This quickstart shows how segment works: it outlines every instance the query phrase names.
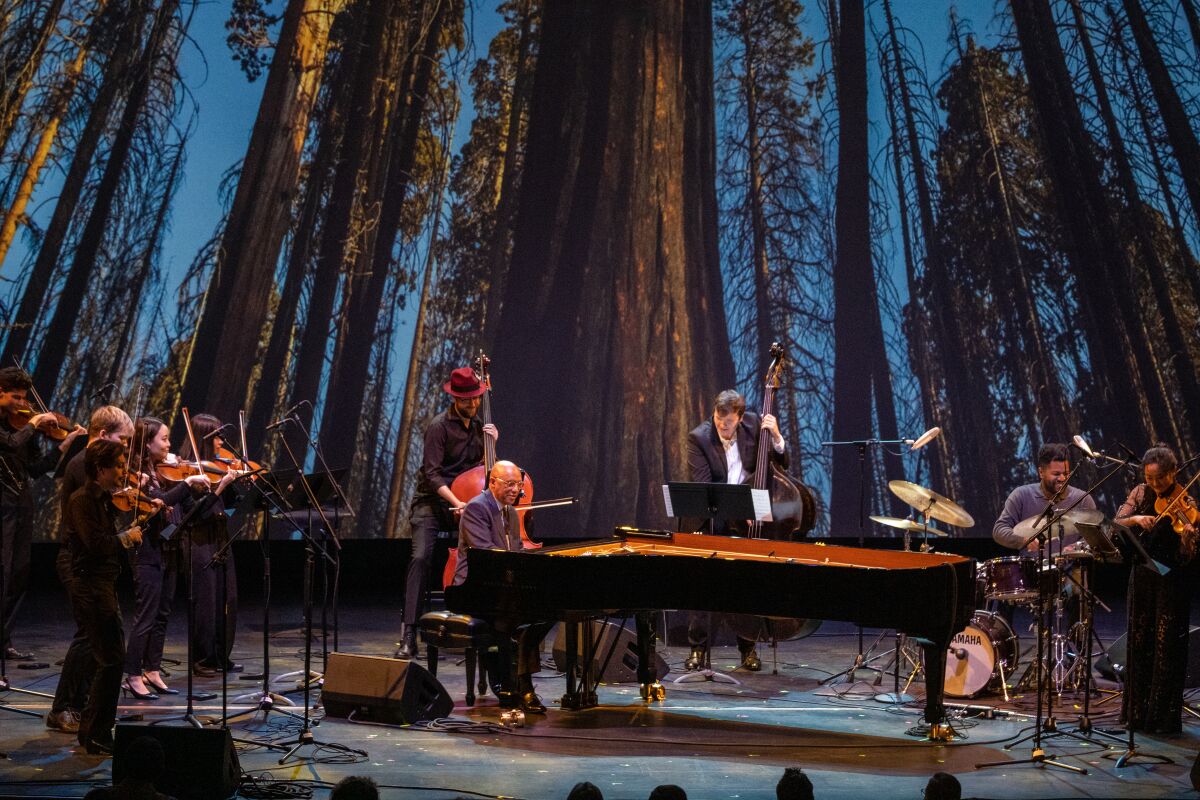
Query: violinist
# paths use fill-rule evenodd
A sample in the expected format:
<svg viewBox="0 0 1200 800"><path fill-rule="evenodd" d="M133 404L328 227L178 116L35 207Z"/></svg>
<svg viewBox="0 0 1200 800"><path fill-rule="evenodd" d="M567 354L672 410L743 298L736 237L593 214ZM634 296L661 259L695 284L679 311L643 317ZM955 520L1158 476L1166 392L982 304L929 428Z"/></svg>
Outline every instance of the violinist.
<svg viewBox="0 0 1200 800"><path fill-rule="evenodd" d="M33 653L19 651L12 646L11 636L19 607L28 583L32 541L32 498L28 485L29 481L53 470L76 437L85 432L81 426L75 426L56 448L43 451L39 433L47 434L60 430L57 414L49 413L30 414L27 397L33 386L30 377L19 367L0 367L0 614L4 618L0 646L9 660L32 660Z"/></svg>
<svg viewBox="0 0 1200 800"><path fill-rule="evenodd" d="M237 608L237 582L232 550L227 549L222 560L210 568L213 557L229 540L228 523L222 494L239 473L229 469L213 488L210 495L202 499L207 505L190 529L190 577L195 605L193 646L195 674L202 676L213 676L219 671L240 672L243 667L230 659L236 630ZM190 419L199 452L199 462L212 462L223 441L217 432L223 427L221 421L210 414L197 414ZM179 457L187 461L196 460L190 442L185 442Z"/></svg>
<svg viewBox="0 0 1200 800"><path fill-rule="evenodd" d="M513 505L517 500L524 481L524 473L511 461L497 461L488 477L488 488L467 503L461 513L458 543L458 556L453 584L460 585L466 580L468 569L468 550L474 548L509 550L522 550L519 534L520 523ZM532 676L540 670L540 644L554 623L542 622L523 626L513 633L516 641L516 681L508 680L507 664L500 666L505 685L497 694L503 705L522 708L526 713L545 713L546 708L534 690ZM510 650L501 652L506 662Z"/></svg>
<svg viewBox="0 0 1200 800"><path fill-rule="evenodd" d="M133 440L134 449L130 468L145 484L141 491L148 497L162 504L162 511L151 518L144 527L143 544L134 551L132 559L135 588L135 609L126 651L124 689L138 699L156 699L162 694L178 694L177 690L167 687L160 672L166 632L175 594L179 565L179 542L172 536L175 525L181 520L183 504L194 496L210 491L210 483L207 475L191 474L182 481L168 487L157 473L157 467L168 460L170 454L169 427L158 417L139 418Z"/></svg>
<svg viewBox="0 0 1200 800"><path fill-rule="evenodd" d="M757 461L760 430L767 430L773 439L770 460L785 468L789 465L786 446L775 416L767 413L761 420L756 412L747 412L745 399L735 390L724 390L716 396L711 417L689 432L687 446L689 478L692 482L742 484L752 478ZM705 662L705 651L708 646L707 615L692 613L689 619L688 632L691 653L684 666L689 670L700 669ZM761 662L756 652L754 641L738 637L741 667L750 671L761 670ZM729 522L714 521L714 533L730 533Z"/></svg>
<svg viewBox="0 0 1200 800"><path fill-rule="evenodd" d="M1134 488L1116 514L1115 521L1136 532L1148 554L1169 570L1165 575L1140 564L1131 570L1128 593L1128 669L1122 709L1123 722L1137 730L1153 733L1173 734L1181 732L1181 717L1187 660L1191 583L1197 547L1196 502L1176 483L1178 463L1175 453L1168 446L1159 443L1145 452L1142 461L1144 482ZM1162 513L1169 508L1178 510L1178 521Z"/></svg>
<svg viewBox="0 0 1200 800"><path fill-rule="evenodd" d="M484 456L484 434L498 440L498 431L494 425L483 425L477 415L486 389L470 366L454 369L443 389L451 397L451 406L428 421L425 429L423 456L409 518L412 541L412 553L407 572L401 641L396 657L409 659L417 657L416 623L423 612L433 547L440 534L449 537L458 535L457 515L466 504L451 491L451 484L458 475L482 463Z"/></svg>
<svg viewBox="0 0 1200 800"><path fill-rule="evenodd" d="M95 673L95 662L88 641L85 624L85 611L76 601L72 586L74 581L72 543L73 539L69 530L68 502L73 494L86 483L86 446L67 461L62 471L59 486L60 520L59 537L60 546L56 561L56 572L67 594L76 624L76 630L65 656L51 708L46 717L46 728L67 733L77 733L80 715L87 699L87 692ZM133 424L126 412L116 406L108 405L96 409L90 417L87 432L87 444L103 440L126 446L133 432Z"/></svg>
<svg viewBox="0 0 1200 800"><path fill-rule="evenodd" d="M86 483L71 495L67 505L74 578L72 585L73 599L81 609L86 633L96 668L78 730L78 740L90 754L111 755L113 742L112 733L120 687L122 663L125 650L121 616L116 591L116 582L120 571L119 550L137 547L142 542L141 529L134 527L118 532L117 513L112 501L112 493L125 486L126 447L112 441L98 440L90 444L85 452Z"/></svg>

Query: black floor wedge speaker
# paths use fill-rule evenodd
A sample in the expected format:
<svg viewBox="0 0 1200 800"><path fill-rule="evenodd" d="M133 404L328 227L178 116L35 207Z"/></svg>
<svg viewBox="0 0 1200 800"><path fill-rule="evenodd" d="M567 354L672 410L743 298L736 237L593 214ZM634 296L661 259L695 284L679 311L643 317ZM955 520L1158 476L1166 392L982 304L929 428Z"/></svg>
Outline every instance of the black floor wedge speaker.
<svg viewBox="0 0 1200 800"><path fill-rule="evenodd" d="M1123 681L1127 652L1127 635L1123 634L1112 642L1106 651L1095 660L1095 670L1109 680ZM1194 688L1200 686L1200 626L1192 626L1189 631L1187 667L1185 677L1185 688Z"/></svg>
<svg viewBox="0 0 1200 800"><path fill-rule="evenodd" d="M594 621L592 625L596 651L593 664L602 683L636 683L638 660L636 634L614 623ZM557 669L562 672L566 666L565 626L559 624L553 646L553 660ZM668 674L669 668L664 659L655 652L654 657L656 677L661 678ZM582 656L582 643L579 643L578 652Z"/></svg>
<svg viewBox="0 0 1200 800"><path fill-rule="evenodd" d="M340 653L330 653L321 698L327 716L366 720L396 724L405 724L448 716L453 708L453 701L442 684L425 668L415 661Z"/></svg>
<svg viewBox="0 0 1200 800"><path fill-rule="evenodd" d="M131 770L130 745L140 737L154 738L163 748L165 755L165 771L154 784L160 793L183 800L223 800L234 795L240 783L241 769L229 729L200 729L187 726L118 724L116 728L112 769L114 786L123 780Z"/></svg>

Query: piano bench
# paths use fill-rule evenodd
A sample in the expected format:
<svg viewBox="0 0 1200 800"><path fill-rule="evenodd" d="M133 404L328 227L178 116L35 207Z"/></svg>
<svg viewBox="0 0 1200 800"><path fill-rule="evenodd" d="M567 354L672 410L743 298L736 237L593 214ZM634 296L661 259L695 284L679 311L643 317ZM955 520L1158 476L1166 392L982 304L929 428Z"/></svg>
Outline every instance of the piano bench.
<svg viewBox="0 0 1200 800"><path fill-rule="evenodd" d="M484 660L478 658L479 654L495 649L500 645L500 638L491 626L483 620L462 614L457 614L447 611L437 611L424 614L418 621L417 625L420 636L426 647L428 669L436 678L439 649L460 649L464 650L467 684L466 702L469 707L475 705L476 667L479 666L478 687L480 695L486 694L488 686L488 671Z"/></svg>

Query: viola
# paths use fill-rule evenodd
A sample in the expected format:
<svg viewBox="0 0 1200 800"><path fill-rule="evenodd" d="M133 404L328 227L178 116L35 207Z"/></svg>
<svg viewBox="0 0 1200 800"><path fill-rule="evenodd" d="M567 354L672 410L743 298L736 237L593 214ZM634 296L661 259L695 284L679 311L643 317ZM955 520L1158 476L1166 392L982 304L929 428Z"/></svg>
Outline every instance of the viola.
<svg viewBox="0 0 1200 800"><path fill-rule="evenodd" d="M57 412L36 412L28 404L8 413L8 424L15 429L21 429L27 426L34 417L41 413L53 413L56 421L56 426L47 430L39 428L40 432L52 439L62 441L77 426L66 416Z"/></svg>
<svg viewBox="0 0 1200 800"><path fill-rule="evenodd" d="M1187 526L1200 527L1200 512L1197 508L1193 499L1187 493L1187 489L1197 480L1195 475L1186 485L1182 486L1176 483L1171 493L1166 497L1159 497L1155 500L1154 508L1156 514L1155 525L1162 519L1169 519L1173 530L1178 534L1182 534Z"/></svg>
<svg viewBox="0 0 1200 800"><path fill-rule="evenodd" d="M451 491L461 502L468 502L487 488L488 477L496 461L495 441L491 436L484 434L484 462L458 475L451 484ZM523 549L535 549L543 546L531 540L527 530L527 514L533 501L534 488L532 480L527 472L522 471L522 488L514 505L519 521L519 537ZM475 371L481 385L485 388L479 411L481 421L484 425L492 424L491 397L491 381L488 369L491 360L481 351L475 363ZM453 580L457 561L457 547L451 547L443 576L443 587L450 586Z"/></svg>

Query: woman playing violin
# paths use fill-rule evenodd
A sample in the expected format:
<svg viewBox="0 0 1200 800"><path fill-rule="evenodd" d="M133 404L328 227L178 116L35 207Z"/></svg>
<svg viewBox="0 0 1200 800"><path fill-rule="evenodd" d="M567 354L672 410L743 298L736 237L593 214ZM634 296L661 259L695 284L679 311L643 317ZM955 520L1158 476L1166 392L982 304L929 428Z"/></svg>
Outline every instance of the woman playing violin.
<svg viewBox="0 0 1200 800"><path fill-rule="evenodd" d="M124 690L140 699L157 699L160 694L177 694L176 690L167 687L160 672L167 625L173 604L179 567L179 543L172 536L175 526L180 520L184 506L192 497L210 491L210 483L205 475L191 474L182 481L169 486L157 475L156 466L167 461L170 454L169 429L161 419L154 417L139 418L132 440L131 477L142 482L140 493L161 505L162 509L143 526L143 543L131 556L135 583L135 609L126 651Z"/></svg>
<svg viewBox="0 0 1200 800"><path fill-rule="evenodd" d="M1144 482L1135 487L1117 513L1115 521L1138 532L1148 554L1169 569L1165 576L1146 566L1137 566L1131 571L1128 594L1128 660L1133 681L1127 681L1123 701L1123 717L1134 729L1154 733L1179 733L1187 659L1188 631L1192 570L1196 549L1195 500L1186 494L1176 482L1178 462L1174 451L1161 443L1149 449L1142 458ZM1171 514L1162 514L1169 504L1183 517L1176 522Z"/></svg>
<svg viewBox="0 0 1200 800"><path fill-rule="evenodd" d="M29 660L33 654L13 649L10 641L15 619L15 613L25 592L29 577L32 540L32 498L28 485L30 481L53 470L74 439L86 431L78 426L67 432L58 447L43 451L39 434L61 431L57 414L29 414L27 396L32 388L31 378L19 367L0 368L0 585L3 593L0 597L0 612L4 621L1 647L9 660Z"/></svg>
<svg viewBox="0 0 1200 800"><path fill-rule="evenodd" d="M235 635L237 610L237 583L232 551L226 550L222 561L210 568L211 559L229 539L228 525L222 493L239 474L231 469L212 489L213 496L209 506L190 529L190 574L195 602L195 618L193 646L197 674L210 675L219 670L240 671L241 667L230 660ZM192 429L199 452L199 462L212 462L222 443L222 438L214 433L222 427L220 420L209 414L197 414L191 418ZM185 441L179 456L186 461L197 460L190 443ZM221 593L223 583L225 587L223 602Z"/></svg>

